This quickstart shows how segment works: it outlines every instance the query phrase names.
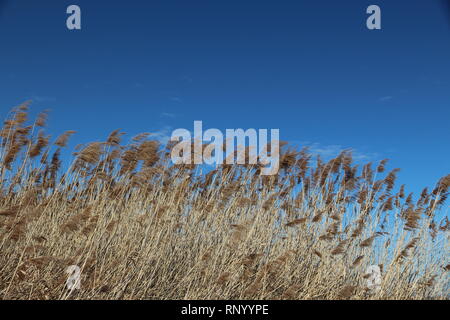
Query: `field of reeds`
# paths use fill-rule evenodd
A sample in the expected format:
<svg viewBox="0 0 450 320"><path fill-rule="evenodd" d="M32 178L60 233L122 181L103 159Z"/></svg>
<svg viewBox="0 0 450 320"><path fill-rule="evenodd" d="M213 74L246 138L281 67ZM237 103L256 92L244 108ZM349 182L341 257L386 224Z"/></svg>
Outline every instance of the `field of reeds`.
<svg viewBox="0 0 450 320"><path fill-rule="evenodd" d="M407 192L405 186L396 186L398 169L389 170L387 161L356 165L349 150L326 162L310 155L306 149L296 150L284 145L282 149L279 175L261 176L257 165L224 165L215 169L189 165L173 165L170 160L171 144L164 146L147 134L136 135L127 145L121 142L126 138L119 130L105 136L105 140L78 146L69 162L61 154L73 132L69 131L53 139L45 133L46 112L35 119L28 119L28 104L13 109L0 132L0 299L449 299L449 223L446 201L450 185L450 174L416 197ZM80 289L67 290L67 268L74 265L81 269ZM381 269L381 285L367 287L367 267L375 265Z"/></svg>

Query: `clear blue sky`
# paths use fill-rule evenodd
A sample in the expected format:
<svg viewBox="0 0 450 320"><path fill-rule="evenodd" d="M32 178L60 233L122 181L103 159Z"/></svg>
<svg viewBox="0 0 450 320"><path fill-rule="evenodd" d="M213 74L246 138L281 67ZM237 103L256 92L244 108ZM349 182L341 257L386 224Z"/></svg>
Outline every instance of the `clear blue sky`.
<svg viewBox="0 0 450 320"><path fill-rule="evenodd" d="M450 23L441 0L396 1L388 0L305 1L299 0L196 0L108 1L104 0L0 1L0 111L3 119L10 108L28 99L33 99L33 113L50 107L49 131L55 135L70 129L79 131L72 139L72 144L104 139L111 130L121 128L130 134L156 131L169 134L174 127L192 129L194 120L202 120L206 128L279 128L282 140L311 145L318 153L332 153L342 148L353 148L358 157L373 160L391 158L390 168L400 167L399 181L416 191L450 172ZM66 30L66 6L76 4L82 8L82 31ZM366 8L373 3L382 8L382 31L369 31L366 27Z"/></svg>

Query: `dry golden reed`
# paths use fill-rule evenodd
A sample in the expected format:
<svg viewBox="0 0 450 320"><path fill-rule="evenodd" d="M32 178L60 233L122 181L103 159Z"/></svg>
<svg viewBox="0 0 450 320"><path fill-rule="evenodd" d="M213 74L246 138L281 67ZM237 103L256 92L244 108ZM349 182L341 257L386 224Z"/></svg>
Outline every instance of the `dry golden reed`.
<svg viewBox="0 0 450 320"><path fill-rule="evenodd" d="M133 137L128 145L122 143L124 133L119 130L112 131L105 140L78 145L71 160L68 149L75 131L66 131L55 139L46 133L47 112L42 112L34 122L28 120L28 102L12 110L0 131L0 299L449 299L449 240L450 224L446 202L450 186L450 175L442 177L433 188L425 189L417 196L406 192L406 186L396 187L399 169L387 171L388 162L360 164L354 162L350 151L345 151L328 161L313 157L305 147L299 151L282 142L280 172L275 176L260 176L260 166L224 165L214 169L195 165L173 165L170 159L173 143L163 145L147 132ZM365 270L371 265L383 266L381 291L366 290ZM68 293L64 284L67 279L66 269L72 265L80 266L81 288Z"/></svg>

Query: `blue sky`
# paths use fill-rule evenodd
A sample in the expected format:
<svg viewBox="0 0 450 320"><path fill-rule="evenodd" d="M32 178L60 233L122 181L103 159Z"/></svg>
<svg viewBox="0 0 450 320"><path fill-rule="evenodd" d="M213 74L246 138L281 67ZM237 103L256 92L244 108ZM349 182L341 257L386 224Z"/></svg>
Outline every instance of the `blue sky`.
<svg viewBox="0 0 450 320"><path fill-rule="evenodd" d="M317 153L332 154L343 148L353 148L357 157L364 160L392 159L389 168L400 167L399 181L417 192L424 186L433 184L442 176L450 173L450 25L442 1L420 0L415 1L359 0L334 1L236 0L219 1L195 0L110 1L102 0L14 1L0 1L0 115L4 118L10 108L28 99L34 100L32 107L34 114L47 108L51 109L49 129L55 136L66 130L79 131L72 139L72 144L104 139L110 131L120 128L131 135L141 132L158 132L169 135L174 128L193 129L193 120L202 120L205 128L279 128L281 139L312 147ZM66 7L71 4L80 5L82 12L82 31L69 31L66 27ZM382 30L369 31L366 27L366 8L372 4L380 5L382 12Z"/></svg>

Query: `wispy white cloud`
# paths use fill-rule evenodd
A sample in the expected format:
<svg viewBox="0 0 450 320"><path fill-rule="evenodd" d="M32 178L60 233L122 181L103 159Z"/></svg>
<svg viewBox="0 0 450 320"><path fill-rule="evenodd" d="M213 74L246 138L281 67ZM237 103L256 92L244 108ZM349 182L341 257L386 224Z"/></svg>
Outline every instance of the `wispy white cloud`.
<svg viewBox="0 0 450 320"><path fill-rule="evenodd" d="M174 118L177 116L177 115L173 113L164 112L160 114L161 117Z"/></svg>
<svg viewBox="0 0 450 320"><path fill-rule="evenodd" d="M386 102L391 100L394 98L391 96L386 96L379 98L379 101L382 102Z"/></svg>
<svg viewBox="0 0 450 320"><path fill-rule="evenodd" d="M360 162L368 161L372 161L376 160L381 156L377 153L373 152L365 152L349 147L345 147L341 145L324 145L320 143L314 142L307 142L303 141L303 142L294 143L302 147L307 147L310 153L314 156L319 156L325 160L331 159L337 156L345 150L351 151L353 159L356 161L362 161Z"/></svg>
<svg viewBox="0 0 450 320"><path fill-rule="evenodd" d="M307 145L311 153L315 155L319 155L323 157L333 157L337 155L343 151L345 149L340 145L322 145L318 143L312 143L314 144Z"/></svg>
<svg viewBox="0 0 450 320"><path fill-rule="evenodd" d="M178 97L172 96L174 97L169 97L169 100L174 102L181 103L182 103L182 99Z"/></svg>

